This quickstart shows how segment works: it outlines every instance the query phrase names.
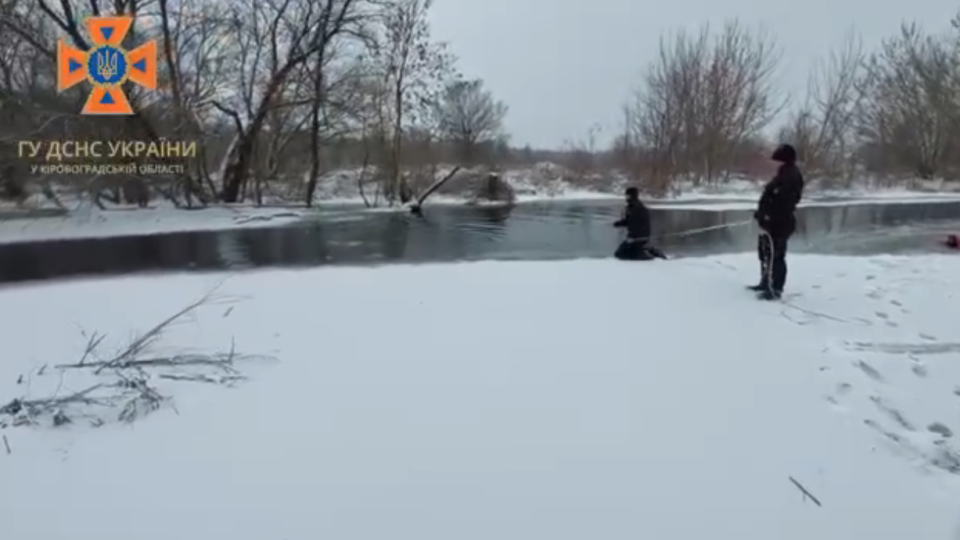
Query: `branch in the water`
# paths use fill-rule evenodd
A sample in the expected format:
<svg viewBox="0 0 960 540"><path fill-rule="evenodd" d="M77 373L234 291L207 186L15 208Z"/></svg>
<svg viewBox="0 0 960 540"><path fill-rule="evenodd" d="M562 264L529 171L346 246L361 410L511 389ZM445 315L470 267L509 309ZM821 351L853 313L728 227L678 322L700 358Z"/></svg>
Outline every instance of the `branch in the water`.
<svg viewBox="0 0 960 540"><path fill-rule="evenodd" d="M420 215L422 212L421 208L427 198L441 187L448 181L454 177L461 168L461 166L456 166L445 176L431 185L418 197L416 201L411 207L411 212L415 214Z"/></svg>

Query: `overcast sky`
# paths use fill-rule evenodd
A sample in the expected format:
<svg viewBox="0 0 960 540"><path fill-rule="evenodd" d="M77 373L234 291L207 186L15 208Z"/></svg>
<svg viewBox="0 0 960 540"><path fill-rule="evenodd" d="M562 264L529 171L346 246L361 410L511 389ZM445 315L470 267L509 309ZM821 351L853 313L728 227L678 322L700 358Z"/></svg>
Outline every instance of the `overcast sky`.
<svg viewBox="0 0 960 540"><path fill-rule="evenodd" d="M695 29L704 22L719 27L726 19L737 18L747 25L761 26L776 36L784 55L781 86L802 94L812 61L843 42L845 32L854 27L868 47L897 32L902 19L914 20L931 30L945 29L960 6L955 0L811 0L787 2L783 0L588 0L435 0L432 16L434 38L448 42L459 59L459 68L469 78L482 78L497 97L509 105L507 125L513 144L560 149L568 140L585 140L592 125L599 124L607 141L619 126L622 104L639 81L644 67L656 56L659 35L682 28Z"/></svg>

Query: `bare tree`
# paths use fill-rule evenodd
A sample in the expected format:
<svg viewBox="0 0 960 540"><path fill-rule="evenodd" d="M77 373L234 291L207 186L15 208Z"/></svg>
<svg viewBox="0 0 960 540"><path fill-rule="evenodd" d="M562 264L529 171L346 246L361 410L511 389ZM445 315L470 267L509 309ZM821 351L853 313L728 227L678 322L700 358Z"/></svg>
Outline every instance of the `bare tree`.
<svg viewBox="0 0 960 540"><path fill-rule="evenodd" d="M629 172L641 178L643 184L652 191L661 192L682 169L677 163L684 158L680 155L684 141L684 125L682 115L682 102L690 103L693 98L695 78L687 72L701 64L694 51L687 52L685 42L680 43L679 55L671 63L667 48L661 39L660 60L650 67L643 84L635 93L632 100L624 108L626 134L622 142L633 146L619 149L621 153L631 155ZM672 64L674 69L667 69Z"/></svg>
<svg viewBox="0 0 960 540"><path fill-rule="evenodd" d="M817 175L852 180L855 173L856 142L855 120L863 98L858 84L864 75L865 55L861 39L851 30L845 37L839 50L832 51L826 60L820 60L814 67L809 80L805 102L791 115L787 125L780 133L780 139L791 142L797 149L807 171Z"/></svg>
<svg viewBox="0 0 960 540"><path fill-rule="evenodd" d="M178 139L204 140L211 120L208 115L209 103L217 97L222 83L227 77L226 71L230 58L231 26L214 0L182 0L172 4L167 0L157 0L162 48L159 78L162 91L160 101L165 114L158 120L167 126L166 132ZM207 144L199 144L198 158L188 163L192 170L191 178L197 178L199 185L188 184L185 193L189 205L191 194L201 192L200 185L205 185L209 194L202 199L213 199L217 192L209 173Z"/></svg>
<svg viewBox="0 0 960 540"><path fill-rule="evenodd" d="M565 159L563 163L571 174L570 180L577 183L584 183L591 179L597 172L597 139L602 130L600 124L594 124L588 130L586 140L567 141L564 146Z"/></svg>
<svg viewBox="0 0 960 540"><path fill-rule="evenodd" d="M730 173L747 144L765 128L785 103L776 97L773 84L780 53L772 38L763 31L752 32L737 22L726 23L720 33L714 36L708 25L703 25L696 35L681 31L671 39L661 40L659 58L649 69L641 87L629 105L634 138L653 164L656 174L672 178L678 175L692 175L694 180L716 181Z"/></svg>
<svg viewBox="0 0 960 540"><path fill-rule="evenodd" d="M879 51L870 56L866 75L861 82L864 100L858 116L858 126L862 140L864 159L869 170L909 174L928 179L946 173L951 167L957 172L956 154L960 147L960 68L960 43L955 36L926 34L917 24L904 24L898 36L884 41Z"/></svg>
<svg viewBox="0 0 960 540"><path fill-rule="evenodd" d="M242 5L234 6L232 14L233 27L239 39L236 72L240 77L241 89L233 100L240 101L242 108L227 104L221 99L213 104L232 119L238 132L236 141L232 144L223 168L223 188L221 197L224 202L236 202L240 196L241 187L246 184L257 141L272 108L297 105L283 102L289 95L288 78L299 68L322 51L326 51L331 41L345 33L349 25L361 21L363 3L358 0L326 0L319 2L308 0L265 0L251 4L251 10Z"/></svg>
<svg viewBox="0 0 960 540"><path fill-rule="evenodd" d="M439 128L442 137L456 146L461 162L466 166L473 165L478 146L485 143L494 143L503 136L503 123L508 110L506 104L495 99L490 91L484 88L482 79L465 81L454 81L447 85L438 103L437 112Z"/></svg>
<svg viewBox="0 0 960 540"><path fill-rule="evenodd" d="M376 98L379 107L383 142L388 146L384 194L391 203L396 201L405 202L412 197L412 192L404 187L401 173L405 129L408 124L415 125L426 117L436 100L442 84L451 74L453 58L447 51L445 44L432 42L430 36L430 28L427 15L433 0L388 0L382 12L383 26L383 40L374 50L375 73L379 76L379 83L373 87L386 95L386 99Z"/></svg>
<svg viewBox="0 0 960 540"><path fill-rule="evenodd" d="M328 83L326 75L330 66L330 61L335 55L334 47L336 38L342 34L352 31L358 36L362 31L359 11L355 5L356 0L339 0L339 6L337 0L325 0L317 31L320 35L320 46L316 48L311 80L313 93L310 115L310 132L311 166L307 184L305 200L307 206L312 206L321 167L320 149L321 137L321 130L324 126L323 114L326 110Z"/></svg>

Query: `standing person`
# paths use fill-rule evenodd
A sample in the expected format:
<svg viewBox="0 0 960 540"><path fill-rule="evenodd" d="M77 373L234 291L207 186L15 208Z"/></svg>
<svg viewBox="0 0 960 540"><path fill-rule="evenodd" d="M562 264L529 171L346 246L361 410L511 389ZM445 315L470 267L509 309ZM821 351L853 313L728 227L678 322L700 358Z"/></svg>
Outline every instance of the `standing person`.
<svg viewBox="0 0 960 540"><path fill-rule="evenodd" d="M795 148L788 144L781 144L772 154L771 159L781 164L775 176L765 187L754 216L755 219L762 230L758 238L758 254L761 265L761 278L759 284L750 288L758 293L758 298L765 300L775 300L781 297L787 277L786 255L788 240L795 231L796 225L795 210L802 197L804 182L802 175L796 164L797 156Z"/></svg>
<svg viewBox="0 0 960 540"><path fill-rule="evenodd" d="M650 260L654 258L667 258L659 249L648 245L651 230L649 211L639 198L639 190L635 187L630 187L625 190L626 206L623 218L614 223L614 227L627 229L627 237L619 246L614 255L618 260Z"/></svg>

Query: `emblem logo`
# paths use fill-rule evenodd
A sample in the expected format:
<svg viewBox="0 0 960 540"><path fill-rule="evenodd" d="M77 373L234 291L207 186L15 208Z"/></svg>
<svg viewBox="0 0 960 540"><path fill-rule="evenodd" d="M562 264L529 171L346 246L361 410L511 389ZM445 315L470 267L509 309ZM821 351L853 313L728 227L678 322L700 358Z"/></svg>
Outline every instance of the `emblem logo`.
<svg viewBox="0 0 960 540"><path fill-rule="evenodd" d="M93 44L89 51L83 51L71 45L64 39L59 39L57 53L58 75L58 91L62 92L75 86L85 80L89 81L93 88L82 111L83 115L133 115L133 110L121 85L128 81L154 91L157 84L157 43L152 40L130 51L123 49L122 42L132 26L133 18L128 16L92 17L86 19L85 24Z"/></svg>

